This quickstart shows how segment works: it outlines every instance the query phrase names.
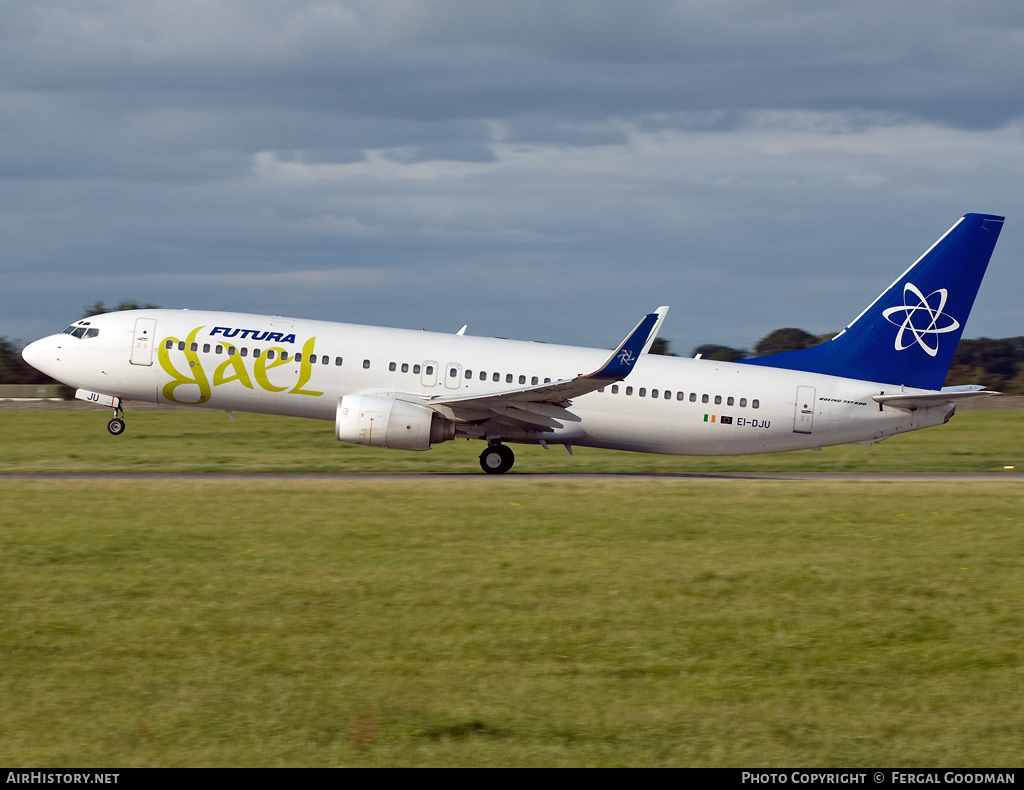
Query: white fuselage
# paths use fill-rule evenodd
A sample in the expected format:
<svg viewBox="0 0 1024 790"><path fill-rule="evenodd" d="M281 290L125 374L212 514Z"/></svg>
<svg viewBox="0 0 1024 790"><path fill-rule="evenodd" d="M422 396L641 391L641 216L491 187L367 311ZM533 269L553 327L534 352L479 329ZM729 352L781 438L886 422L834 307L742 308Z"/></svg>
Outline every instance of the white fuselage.
<svg viewBox="0 0 1024 790"><path fill-rule="evenodd" d="M236 313L178 310L135 310L89 318L93 336L51 335L26 348L26 360L71 387L129 400L200 405L210 408L334 420L340 397L358 392L395 397L496 393L550 380L559 381L594 369L606 359L608 351L549 344ZM500 438L505 441L555 443L657 453L693 455L749 454L812 448L851 442L873 442L895 434L946 422L954 406L912 412L877 404L872 395L921 391L819 374L731 363L645 354L625 380L571 400L570 419L555 419L558 426L548 432L505 430ZM456 436L490 439L478 425L456 422ZM436 411L452 416L442 405Z"/></svg>

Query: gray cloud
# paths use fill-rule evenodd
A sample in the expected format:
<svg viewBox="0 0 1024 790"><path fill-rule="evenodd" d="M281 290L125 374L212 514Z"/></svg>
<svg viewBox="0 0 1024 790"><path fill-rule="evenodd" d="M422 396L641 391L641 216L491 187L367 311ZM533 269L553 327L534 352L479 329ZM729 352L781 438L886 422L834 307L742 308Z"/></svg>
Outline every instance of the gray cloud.
<svg viewBox="0 0 1024 790"><path fill-rule="evenodd" d="M1021 335L1020 312L1010 295L1021 291L1019 211L1024 121L1019 98L1024 11L1018 2L875 2L827 6L814 2L489 2L434 0L374 2L82 2L39 0L0 9L0 237L4 251L0 333L28 339L64 323L97 299L298 314L363 322L443 328L469 320L473 332L609 345L636 313L668 300L676 306L664 331L682 351L708 340L748 346L776 326L796 324L818 333L843 325L964 211L1004 212L1010 218L968 334Z"/></svg>

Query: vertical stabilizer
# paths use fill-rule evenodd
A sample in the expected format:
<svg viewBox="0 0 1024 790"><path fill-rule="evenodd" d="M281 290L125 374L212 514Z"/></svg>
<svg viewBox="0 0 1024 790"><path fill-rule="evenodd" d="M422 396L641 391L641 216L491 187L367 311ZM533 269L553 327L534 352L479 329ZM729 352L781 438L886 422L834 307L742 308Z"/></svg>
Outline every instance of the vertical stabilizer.
<svg viewBox="0 0 1024 790"><path fill-rule="evenodd" d="M749 364L805 371L845 377L936 390L943 384L1003 224L1004 217L984 214L966 214L851 323L832 340L812 348L745 360Z"/></svg>

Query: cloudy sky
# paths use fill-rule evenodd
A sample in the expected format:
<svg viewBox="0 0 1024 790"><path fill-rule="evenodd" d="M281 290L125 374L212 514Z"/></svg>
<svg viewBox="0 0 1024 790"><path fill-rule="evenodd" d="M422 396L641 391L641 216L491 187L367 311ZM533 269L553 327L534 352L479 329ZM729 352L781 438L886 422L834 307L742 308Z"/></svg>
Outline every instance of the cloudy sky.
<svg viewBox="0 0 1024 790"><path fill-rule="evenodd" d="M137 300L166 306L248 311L454 332L466 322L470 333L612 347L645 311L664 303L673 307L662 333L680 354L709 341L749 348L772 329L794 325L816 334L840 329L966 211L1005 214L1007 221L965 337L1024 335L1024 4L1017 0L855 0L687 0L366 0L35 0L0 5L0 335L27 340L61 329L95 301Z"/></svg>

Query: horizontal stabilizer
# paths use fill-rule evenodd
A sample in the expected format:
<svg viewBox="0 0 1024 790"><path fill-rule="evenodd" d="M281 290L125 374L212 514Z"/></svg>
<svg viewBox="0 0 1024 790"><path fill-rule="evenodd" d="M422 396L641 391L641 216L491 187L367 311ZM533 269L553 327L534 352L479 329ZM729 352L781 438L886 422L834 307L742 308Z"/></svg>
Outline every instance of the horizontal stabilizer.
<svg viewBox="0 0 1024 790"><path fill-rule="evenodd" d="M972 390L950 390L938 392L913 394L879 395L872 396L873 400L882 405L912 411L954 404L966 400L986 396L1000 395L1001 393L995 391L971 389Z"/></svg>

